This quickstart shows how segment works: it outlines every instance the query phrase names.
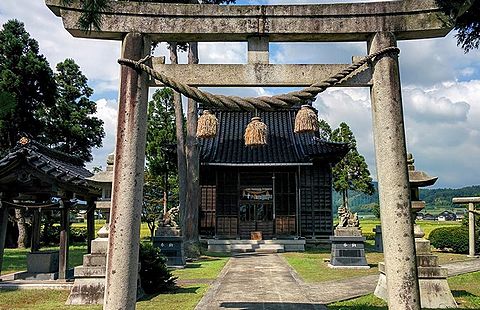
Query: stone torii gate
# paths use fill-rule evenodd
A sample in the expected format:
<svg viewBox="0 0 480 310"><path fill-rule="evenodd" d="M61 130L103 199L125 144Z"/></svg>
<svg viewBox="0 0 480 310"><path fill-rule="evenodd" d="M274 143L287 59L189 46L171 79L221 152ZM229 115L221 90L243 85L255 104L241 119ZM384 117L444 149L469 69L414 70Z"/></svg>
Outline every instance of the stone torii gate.
<svg viewBox="0 0 480 310"><path fill-rule="evenodd" d="M395 45L398 40L444 37L451 29L453 20L441 13L434 0L418 1L409 0L371 3L267 6L227 6L190 4L162 4L112 1L108 10L104 12L102 28L86 33L80 29L77 22L82 10L79 0L65 6L61 0L44 0L53 13L62 17L65 28L75 37L105 39L122 41L122 58L138 60L149 54L152 41L165 42L248 41L248 65L164 65L161 59L152 59L154 69L191 86L305 86L324 79L347 67L349 64L321 65L274 65L268 63L269 42L338 42L355 41L366 42L370 54ZM405 136L397 55L386 54L375 60L352 78L347 79L337 86L366 87L371 88L374 139L379 186L382 225L387 228L383 234L389 305L391 309L420 309L412 220L410 215L409 188L406 159ZM120 79L119 108L109 247L108 253L105 309L135 309L139 235L145 153L146 117L148 86L159 86L145 74L122 65Z"/></svg>
<svg viewBox="0 0 480 310"><path fill-rule="evenodd" d="M480 197L455 197L451 200L453 204L468 204L469 229L469 252L468 257L478 257L475 252L475 247L476 243L475 232L476 228L475 215L480 215L480 211L475 209L475 205L480 203Z"/></svg>

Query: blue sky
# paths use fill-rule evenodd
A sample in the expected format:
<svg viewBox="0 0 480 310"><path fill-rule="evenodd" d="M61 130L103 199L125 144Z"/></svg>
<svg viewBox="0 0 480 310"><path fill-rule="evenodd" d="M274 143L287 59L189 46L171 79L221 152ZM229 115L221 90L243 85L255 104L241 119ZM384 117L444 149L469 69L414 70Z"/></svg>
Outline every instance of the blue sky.
<svg viewBox="0 0 480 310"><path fill-rule="evenodd" d="M401 78L408 151L414 154L417 168L439 177L436 187L457 187L480 184L480 72L480 51L475 51L465 54L456 44L453 32L445 38L399 42ZM98 116L104 120L107 135L104 141L104 147L93 151L94 159L88 166L105 166L106 154L113 152L116 126L119 66L116 61L120 53L120 42L83 39L74 38L64 30L61 20L52 14L44 4L43 0L1 0L0 5L0 24L15 18L25 23L26 29L39 43L41 52L45 55L52 67L66 58L73 58L80 66L85 75L89 78L89 84L95 91L93 98L98 104ZM375 166L371 122L370 97L368 88L333 88L320 95L315 103L320 115L334 127L343 121L348 123L356 135L359 150L367 159L371 172L375 177ZM352 56L366 55L366 43L282 43L275 43L270 46L270 63L349 63ZM246 63L246 43L199 43L200 63ZM213 92L253 96L286 92L286 89L261 88L229 89L208 89ZM344 2L363 2L359 1L320 1L270 0L256 1L241 1L240 4L286 4ZM168 55L164 45L160 45L156 54ZM185 55L181 55L180 60L185 62Z"/></svg>

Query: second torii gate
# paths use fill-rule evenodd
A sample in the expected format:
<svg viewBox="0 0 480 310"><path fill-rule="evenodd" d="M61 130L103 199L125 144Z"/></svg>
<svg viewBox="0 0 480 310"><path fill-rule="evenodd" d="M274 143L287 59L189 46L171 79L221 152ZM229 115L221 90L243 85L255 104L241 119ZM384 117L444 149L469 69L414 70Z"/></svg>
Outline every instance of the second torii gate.
<svg viewBox="0 0 480 310"><path fill-rule="evenodd" d="M152 40L157 42L248 41L248 65L164 65L160 59L153 59L153 68L191 86L305 86L330 76L349 65L268 65L269 42L306 42L361 41L366 42L370 54L396 45L397 40L443 37L452 29L452 20L443 14L433 0L310 5L262 6L257 5L243 6L165 4L112 1L103 16L102 28L86 33L79 28L77 22L81 12L79 0L66 7L61 0L45 0L50 9L63 19L65 28L74 36L99 39L122 40L122 58L137 60L149 55ZM388 290L388 302L391 309L420 309L413 231L410 209L404 126L398 63L397 55L385 54L363 68L362 72L338 86L358 86L371 88L374 139L379 186L382 225L387 228L383 233ZM121 70L116 151L109 247L108 253L105 309L134 309L137 284L138 248L145 154L146 118L148 87L158 85L155 81L149 80L146 74L124 66Z"/></svg>

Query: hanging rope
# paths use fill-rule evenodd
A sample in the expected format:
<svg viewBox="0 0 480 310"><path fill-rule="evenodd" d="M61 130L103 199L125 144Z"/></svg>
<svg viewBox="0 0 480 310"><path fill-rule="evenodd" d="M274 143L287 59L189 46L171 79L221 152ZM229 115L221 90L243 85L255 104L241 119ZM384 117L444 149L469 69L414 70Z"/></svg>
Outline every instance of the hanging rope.
<svg viewBox="0 0 480 310"><path fill-rule="evenodd" d="M285 109L297 104L301 104L308 100L313 100L316 95L337 84L356 70L368 62L379 56L389 53L397 54L401 51L396 47L389 47L364 57L338 73L318 83L315 83L310 86L299 91L295 91L280 95L242 98L237 96L233 96L215 95L178 82L154 70L143 63L153 56L148 56L138 61L123 58L118 60L119 64L128 66L145 72L165 85L186 96L211 107L229 110L242 110L255 111L255 109L267 111L281 109Z"/></svg>

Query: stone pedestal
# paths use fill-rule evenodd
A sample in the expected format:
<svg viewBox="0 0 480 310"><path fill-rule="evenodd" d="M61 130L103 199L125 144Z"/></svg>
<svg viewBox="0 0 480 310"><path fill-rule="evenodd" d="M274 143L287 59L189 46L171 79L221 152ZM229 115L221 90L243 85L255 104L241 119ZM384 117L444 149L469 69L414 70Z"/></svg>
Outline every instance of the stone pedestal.
<svg viewBox="0 0 480 310"><path fill-rule="evenodd" d="M13 277L16 280L58 280L59 260L59 251L38 251L34 252L27 253L27 271L25 272L16 273Z"/></svg>
<svg viewBox="0 0 480 310"><path fill-rule="evenodd" d="M66 303L68 305L97 304L103 304L105 288L106 260L108 243L108 237L101 237L93 240L91 245L92 253L84 255L83 260L83 265L74 268L74 273L75 281Z"/></svg>
<svg viewBox="0 0 480 310"><path fill-rule="evenodd" d="M179 228L175 227L159 227L156 232L156 234L153 238L153 246L160 248L163 255L165 255L167 259L167 267L173 267L182 268L186 265L184 250L184 245Z"/></svg>
<svg viewBox="0 0 480 310"><path fill-rule="evenodd" d="M382 234L382 230L381 225L376 225L376 226L373 230L373 231L375 234L375 250L378 252L383 252L383 245Z"/></svg>
<svg viewBox="0 0 480 310"><path fill-rule="evenodd" d="M420 295L421 307L427 309L450 308L457 308L457 306L453 296L449 288L447 280L447 269L443 268L438 265L438 256L432 254L430 248L430 241L416 237L415 241L417 256L418 275L420 290ZM385 265L382 261L379 265L380 276L374 294L378 297L387 300L387 291Z"/></svg>
<svg viewBox="0 0 480 310"><path fill-rule="evenodd" d="M370 268L367 263L365 255L364 243L366 239L362 235L360 229L356 227L335 228L334 236L330 236L331 246L331 259L328 266L332 268L353 268L366 269Z"/></svg>

